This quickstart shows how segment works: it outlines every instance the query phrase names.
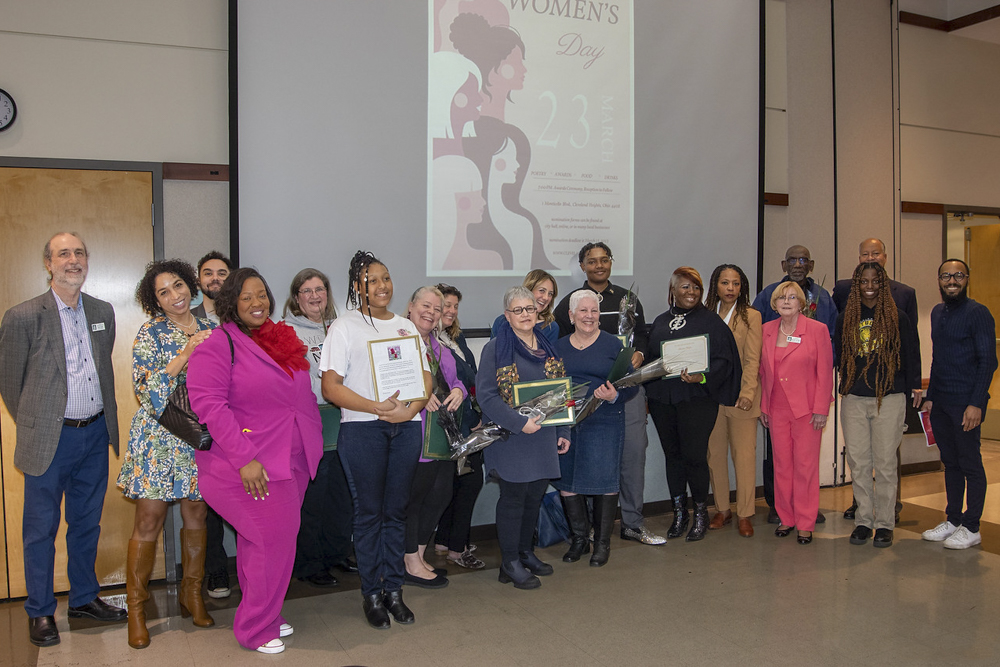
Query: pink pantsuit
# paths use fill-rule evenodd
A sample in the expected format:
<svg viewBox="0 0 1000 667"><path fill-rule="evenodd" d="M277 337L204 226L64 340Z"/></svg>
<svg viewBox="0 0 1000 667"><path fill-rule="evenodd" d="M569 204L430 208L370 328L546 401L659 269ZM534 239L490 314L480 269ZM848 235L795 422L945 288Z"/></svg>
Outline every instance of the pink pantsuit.
<svg viewBox="0 0 1000 667"><path fill-rule="evenodd" d="M218 328L190 357L187 382L192 408L209 429L214 441L209 450L196 452L201 491L205 499L237 531L237 571L243 596L234 618L234 634L241 645L251 650L279 637L279 625L286 621L279 615L292 573L301 506L308 480L314 476L323 453L322 426L308 371L294 371L291 376L233 323L223 325L234 343L233 357L225 333ZM262 464L269 478L267 498L256 500L243 489L239 469L255 459Z"/></svg>
<svg viewBox="0 0 1000 667"><path fill-rule="evenodd" d="M833 379L832 347L828 328L823 324L800 314L792 340L785 348L777 347L778 336L785 336L779 330L780 318L764 324L761 361L759 371L761 379L761 412L769 417L774 466L775 508L783 525L794 526L801 531L812 531L815 525L819 501L819 457L822 431L814 429L811 423L812 414L827 415L832 401Z"/></svg>

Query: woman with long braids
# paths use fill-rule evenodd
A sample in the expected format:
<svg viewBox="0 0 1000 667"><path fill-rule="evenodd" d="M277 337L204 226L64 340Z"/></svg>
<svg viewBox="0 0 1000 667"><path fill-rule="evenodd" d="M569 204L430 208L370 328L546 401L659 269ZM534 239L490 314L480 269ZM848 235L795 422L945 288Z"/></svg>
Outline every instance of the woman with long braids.
<svg viewBox="0 0 1000 667"><path fill-rule="evenodd" d="M361 578L364 613L369 624L378 629L390 628L390 613L397 623L413 623L414 617L403 601L401 590L406 572L404 565L406 512L410 489L421 450L420 413L427 400L403 403L394 396L377 402L369 354L368 341L420 334L414 323L387 310L393 295L393 283L387 267L370 252L359 250L351 260L348 279L347 311L331 324L323 349L320 363L323 396L342 410L338 449L354 502L354 530L355 552ZM429 395L432 380L430 373L424 370L424 381ZM421 355L427 354L421 340Z"/></svg>
<svg viewBox="0 0 1000 667"><path fill-rule="evenodd" d="M733 264L722 264L712 272L705 304L707 309L717 313L729 327L736 341L742 370L740 393L735 406L721 406L709 441L707 457L715 503L715 512L709 525L710 530L719 529L733 521L729 501L730 488L728 458L732 457L736 479L736 505L739 535L751 538L754 533L752 520L755 512L756 456L757 423L760 413L760 393L758 372L761 352L762 326L761 314L749 304L749 281L741 268Z"/></svg>
<svg viewBox="0 0 1000 667"><path fill-rule="evenodd" d="M841 418L854 495L858 506L855 515L855 528L850 537L850 544L863 545L874 530L873 546L882 548L892 546L897 482L896 453L903 427L907 394L921 388L919 349L908 316L895 305L885 270L877 261L858 264L853 276L847 304L837 320L834 337L835 365L840 369Z"/></svg>

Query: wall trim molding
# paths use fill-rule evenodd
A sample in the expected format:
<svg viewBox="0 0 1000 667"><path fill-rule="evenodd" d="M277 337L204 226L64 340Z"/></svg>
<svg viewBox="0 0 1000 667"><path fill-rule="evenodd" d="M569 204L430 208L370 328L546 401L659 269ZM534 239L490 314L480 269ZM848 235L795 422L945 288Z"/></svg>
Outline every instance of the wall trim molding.
<svg viewBox="0 0 1000 667"><path fill-rule="evenodd" d="M946 20L906 11L899 11L899 23L912 25L946 32L950 32L1000 17L1000 5L995 5L976 12L950 20Z"/></svg>
<svg viewBox="0 0 1000 667"><path fill-rule="evenodd" d="M229 181L229 166L220 164L178 163L165 161L162 165L163 180L213 181Z"/></svg>

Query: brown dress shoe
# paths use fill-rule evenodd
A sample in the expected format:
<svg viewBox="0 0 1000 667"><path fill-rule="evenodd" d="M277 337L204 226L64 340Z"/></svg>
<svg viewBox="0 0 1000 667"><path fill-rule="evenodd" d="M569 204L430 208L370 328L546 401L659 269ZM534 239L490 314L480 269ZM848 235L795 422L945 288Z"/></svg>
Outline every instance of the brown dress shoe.
<svg viewBox="0 0 1000 667"><path fill-rule="evenodd" d="M740 517L738 523L738 531L740 536L747 537L752 537L754 534L753 526L750 518Z"/></svg>
<svg viewBox="0 0 1000 667"><path fill-rule="evenodd" d="M725 512L717 512L712 518L709 525L709 529L712 530L721 529L723 526L728 525L732 522L732 510L728 510Z"/></svg>

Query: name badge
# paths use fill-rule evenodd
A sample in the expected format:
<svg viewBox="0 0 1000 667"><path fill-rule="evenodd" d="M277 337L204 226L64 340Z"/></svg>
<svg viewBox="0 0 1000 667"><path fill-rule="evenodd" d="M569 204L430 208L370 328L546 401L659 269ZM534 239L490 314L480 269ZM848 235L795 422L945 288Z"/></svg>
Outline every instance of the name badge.
<svg viewBox="0 0 1000 667"><path fill-rule="evenodd" d="M105 329L105 324L102 322L98 323L95 323L91 325L92 332L97 332L106 330Z"/></svg>
<svg viewBox="0 0 1000 667"><path fill-rule="evenodd" d="M801 343L801 337L791 336L786 336L786 342L789 343L794 343L798 344Z"/></svg>

